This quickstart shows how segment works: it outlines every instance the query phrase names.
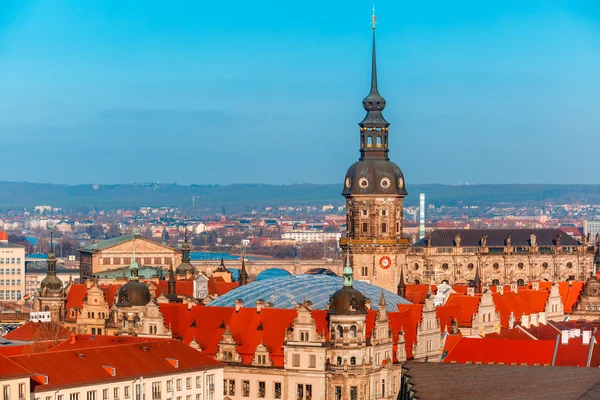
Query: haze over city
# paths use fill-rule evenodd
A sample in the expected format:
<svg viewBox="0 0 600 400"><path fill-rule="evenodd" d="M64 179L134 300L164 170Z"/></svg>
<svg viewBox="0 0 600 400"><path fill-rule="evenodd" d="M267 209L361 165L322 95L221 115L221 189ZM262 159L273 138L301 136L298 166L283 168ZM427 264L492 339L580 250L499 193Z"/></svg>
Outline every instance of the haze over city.
<svg viewBox="0 0 600 400"><path fill-rule="evenodd" d="M365 114L360 101L368 92L370 42L369 25L370 2L245 2L82 2L4 1L0 6L0 142L21 150L3 152L3 164L19 166L3 169L0 180L60 183L118 183L152 181L206 184L244 182L277 183L340 183L348 165L358 157L357 124ZM425 3L380 1L376 5L378 17L378 61L381 92L387 99L386 117L390 122L390 158L401 165L409 183L597 183L596 152L600 143L598 105L600 9L595 1L522 2L434 1Z"/></svg>

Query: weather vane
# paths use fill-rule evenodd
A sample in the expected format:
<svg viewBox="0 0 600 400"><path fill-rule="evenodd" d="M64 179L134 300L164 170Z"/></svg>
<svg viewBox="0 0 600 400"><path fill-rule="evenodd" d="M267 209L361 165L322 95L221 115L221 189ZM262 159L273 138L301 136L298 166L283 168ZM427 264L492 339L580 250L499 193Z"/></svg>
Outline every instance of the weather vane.
<svg viewBox="0 0 600 400"><path fill-rule="evenodd" d="M375 11L375 7L373 4L372 19L372 29L375 30L376 28L376 20Z"/></svg>

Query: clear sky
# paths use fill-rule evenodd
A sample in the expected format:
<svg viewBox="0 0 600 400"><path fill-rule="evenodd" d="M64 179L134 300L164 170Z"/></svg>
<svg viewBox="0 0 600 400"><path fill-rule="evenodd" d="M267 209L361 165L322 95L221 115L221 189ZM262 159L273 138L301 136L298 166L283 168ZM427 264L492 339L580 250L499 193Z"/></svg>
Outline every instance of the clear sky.
<svg viewBox="0 0 600 400"><path fill-rule="evenodd" d="M1 0L0 13L0 179L60 183L122 183L146 181L189 183L341 183L348 166L358 158L358 122L365 116L361 103L369 88L371 1L356 0L334 1L197 1L110 0L100 1ZM447 0L411 1L377 0L379 87L387 102L385 116L390 123L390 157L404 170L407 183L599 183L600 139L600 5L599 1Z"/></svg>

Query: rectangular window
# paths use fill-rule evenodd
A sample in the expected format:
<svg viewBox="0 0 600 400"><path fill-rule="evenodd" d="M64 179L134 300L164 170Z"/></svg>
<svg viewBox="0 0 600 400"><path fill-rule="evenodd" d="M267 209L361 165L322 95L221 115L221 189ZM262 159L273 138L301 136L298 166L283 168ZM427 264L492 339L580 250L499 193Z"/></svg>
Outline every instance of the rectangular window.
<svg viewBox="0 0 600 400"><path fill-rule="evenodd" d="M201 386L201 376L196 376L196 388L200 388Z"/></svg>
<svg viewBox="0 0 600 400"><path fill-rule="evenodd" d="M302 384L298 384L297 387L297 400L304 400L304 385Z"/></svg>
<svg viewBox="0 0 600 400"><path fill-rule="evenodd" d="M350 389L350 400L358 400L358 390L357 386L351 386Z"/></svg>
<svg viewBox="0 0 600 400"><path fill-rule="evenodd" d="M362 231L363 233L367 233L368 231L368 223L362 223Z"/></svg>
<svg viewBox="0 0 600 400"><path fill-rule="evenodd" d="M103 389L103 400L108 400L108 389Z"/></svg>
<svg viewBox="0 0 600 400"><path fill-rule="evenodd" d="M69 397L70 399L71 400L79 400L79 393L71 393Z"/></svg>
<svg viewBox="0 0 600 400"><path fill-rule="evenodd" d="M178 391L181 390L182 390L182 379L177 379L176 383L176 387Z"/></svg>
<svg viewBox="0 0 600 400"><path fill-rule="evenodd" d="M361 269L362 276L368 276L368 267L364 267L364 265Z"/></svg>
<svg viewBox="0 0 600 400"><path fill-rule="evenodd" d="M186 400L192 400L191 397L191 395L187 395L186 398Z"/></svg>
<svg viewBox="0 0 600 400"><path fill-rule="evenodd" d="M87 400L95 400L96 398L96 391L88 391L87 394Z"/></svg>
<svg viewBox="0 0 600 400"><path fill-rule="evenodd" d="M160 399L161 397L161 383L160 381L158 382L153 382L152 385L152 398L155 399Z"/></svg>
<svg viewBox="0 0 600 400"><path fill-rule="evenodd" d="M316 355L310 355L309 358L309 368L316 368Z"/></svg>
<svg viewBox="0 0 600 400"><path fill-rule="evenodd" d="M142 400L142 391L141 384L136 384L135 387L135 400Z"/></svg>
<svg viewBox="0 0 600 400"><path fill-rule="evenodd" d="M232 396L236 395L235 394L235 380L229 380L228 394Z"/></svg>
<svg viewBox="0 0 600 400"><path fill-rule="evenodd" d="M125 386L124 389L124 397L126 398L130 398L130 388L129 386Z"/></svg>
<svg viewBox="0 0 600 400"><path fill-rule="evenodd" d="M155 257L154 260L154 264L160 265L161 263L161 257Z"/></svg>
<svg viewBox="0 0 600 400"><path fill-rule="evenodd" d="M299 367L300 365L300 355L298 354L293 354L292 357L292 366L295 367Z"/></svg>
<svg viewBox="0 0 600 400"><path fill-rule="evenodd" d="M277 399L281 399L281 391L282 393L281 386L281 382L275 382L274 385L274 398Z"/></svg>
<svg viewBox="0 0 600 400"><path fill-rule="evenodd" d="M342 387L340 386L335 386L335 395L334 399L337 400L342 400Z"/></svg>
<svg viewBox="0 0 600 400"><path fill-rule="evenodd" d="M114 400L118 400L119 398L119 388L117 387L116 386L113 390L113 398Z"/></svg>
<svg viewBox="0 0 600 400"><path fill-rule="evenodd" d="M63 395L58 395L57 398L57 400L63 400L64 396L63 398Z"/></svg>
<svg viewBox="0 0 600 400"><path fill-rule="evenodd" d="M131 259L130 257L126 257L124 258L123 259L123 265L130 265L131 263Z"/></svg>
<svg viewBox="0 0 600 400"><path fill-rule="evenodd" d="M250 395L250 382L246 380L243 381L242 390L242 396L245 397L249 397Z"/></svg>
<svg viewBox="0 0 600 400"><path fill-rule="evenodd" d="M3 400L10 400L10 386L6 385L4 386L3 387Z"/></svg>
<svg viewBox="0 0 600 400"><path fill-rule="evenodd" d="M25 385L24 383L20 383L18 386L19 399L24 399L25 397Z"/></svg>
<svg viewBox="0 0 600 400"><path fill-rule="evenodd" d="M21 260L22 259L18 258L17 257L16 262L18 265L21 264Z"/></svg>
<svg viewBox="0 0 600 400"><path fill-rule="evenodd" d="M387 223L382 223L381 226L381 232L383 233L387 233Z"/></svg>
<svg viewBox="0 0 600 400"><path fill-rule="evenodd" d="M258 384L258 397L261 398L265 398L266 392L266 383L263 381L259 381Z"/></svg>
<svg viewBox="0 0 600 400"><path fill-rule="evenodd" d="M192 385L192 382L191 377L187 377L189 378L186 378L186 389L191 389Z"/></svg>
<svg viewBox="0 0 600 400"><path fill-rule="evenodd" d="M103 258L103 265L110 265L110 258Z"/></svg>
<svg viewBox="0 0 600 400"><path fill-rule="evenodd" d="M144 257L143 260L144 265L148 265L152 264L152 258L150 257Z"/></svg>
<svg viewBox="0 0 600 400"><path fill-rule="evenodd" d="M172 380L167 380L166 385L167 383L166 387L166 391L168 392L172 392Z"/></svg>

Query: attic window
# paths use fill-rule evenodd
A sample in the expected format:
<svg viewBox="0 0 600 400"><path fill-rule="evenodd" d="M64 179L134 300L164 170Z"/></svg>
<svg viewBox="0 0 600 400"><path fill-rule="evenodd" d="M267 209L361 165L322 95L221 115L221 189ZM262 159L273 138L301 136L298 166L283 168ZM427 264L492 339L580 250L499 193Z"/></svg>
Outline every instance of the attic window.
<svg viewBox="0 0 600 400"><path fill-rule="evenodd" d="M178 360L173 358L166 358L166 361L170 363L174 368L178 368Z"/></svg>

